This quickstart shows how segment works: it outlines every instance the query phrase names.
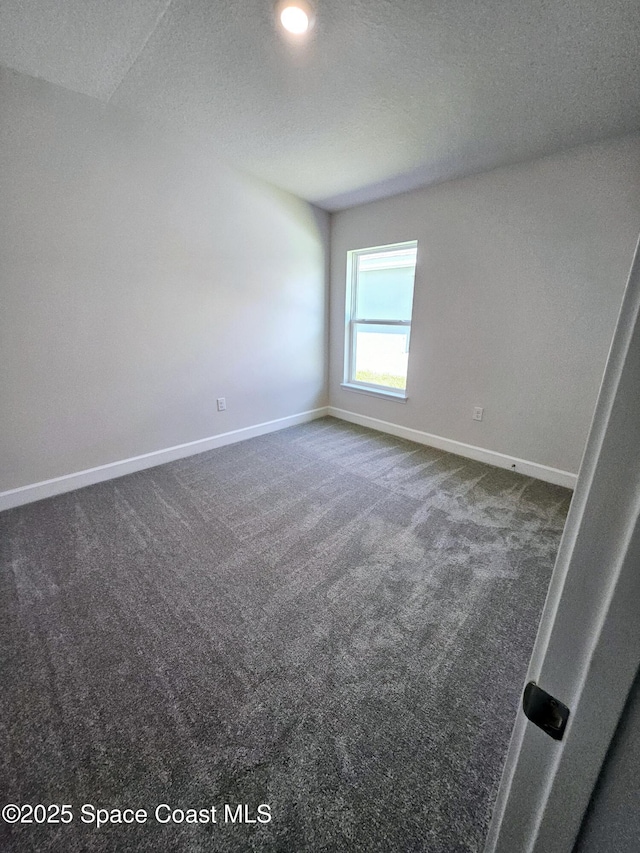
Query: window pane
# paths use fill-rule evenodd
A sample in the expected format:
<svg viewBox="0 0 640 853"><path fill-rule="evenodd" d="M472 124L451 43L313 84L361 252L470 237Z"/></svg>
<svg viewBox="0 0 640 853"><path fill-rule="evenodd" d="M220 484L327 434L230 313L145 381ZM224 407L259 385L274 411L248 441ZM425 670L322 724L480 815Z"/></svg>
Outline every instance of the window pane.
<svg viewBox="0 0 640 853"><path fill-rule="evenodd" d="M374 326L355 324L355 368L352 380L380 386L406 390L406 383L408 360L409 336L410 332L409 327L401 327L378 325Z"/></svg>
<svg viewBox="0 0 640 853"><path fill-rule="evenodd" d="M356 318L372 320L380 319L409 321L411 317L415 271L416 248L370 253L358 256L356 306Z"/></svg>

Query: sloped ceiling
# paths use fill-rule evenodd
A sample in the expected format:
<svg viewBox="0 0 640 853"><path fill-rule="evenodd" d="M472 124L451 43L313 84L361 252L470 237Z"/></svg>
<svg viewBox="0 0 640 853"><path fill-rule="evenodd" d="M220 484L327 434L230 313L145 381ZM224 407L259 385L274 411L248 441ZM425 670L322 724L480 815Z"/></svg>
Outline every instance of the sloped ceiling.
<svg viewBox="0 0 640 853"><path fill-rule="evenodd" d="M272 2L261 0L0 0L0 64L133 111L206 140L213 151L260 177L332 211L419 186L521 160L640 128L640 2L634 0L316 0L317 23L307 43L292 45L275 28Z"/></svg>

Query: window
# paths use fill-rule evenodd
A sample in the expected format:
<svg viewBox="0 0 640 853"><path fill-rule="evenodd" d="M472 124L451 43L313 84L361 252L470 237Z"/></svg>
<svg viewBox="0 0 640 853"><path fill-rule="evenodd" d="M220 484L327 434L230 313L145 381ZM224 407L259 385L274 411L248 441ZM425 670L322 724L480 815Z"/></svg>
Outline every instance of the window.
<svg viewBox="0 0 640 853"><path fill-rule="evenodd" d="M344 384L348 387L405 399L417 248L417 241L403 243L348 252L345 351L345 373Z"/></svg>

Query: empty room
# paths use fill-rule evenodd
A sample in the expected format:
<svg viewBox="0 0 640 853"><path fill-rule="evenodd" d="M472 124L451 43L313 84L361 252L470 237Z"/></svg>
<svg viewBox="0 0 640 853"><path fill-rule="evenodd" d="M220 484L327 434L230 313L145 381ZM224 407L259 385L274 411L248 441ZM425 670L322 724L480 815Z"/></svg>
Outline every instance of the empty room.
<svg viewBox="0 0 640 853"><path fill-rule="evenodd" d="M639 500L640 488L640 139L640 7L636 1L358 0L245 0L0 0L0 852L114 851L529 853L626 853L640 849L637 766L640 756Z"/></svg>

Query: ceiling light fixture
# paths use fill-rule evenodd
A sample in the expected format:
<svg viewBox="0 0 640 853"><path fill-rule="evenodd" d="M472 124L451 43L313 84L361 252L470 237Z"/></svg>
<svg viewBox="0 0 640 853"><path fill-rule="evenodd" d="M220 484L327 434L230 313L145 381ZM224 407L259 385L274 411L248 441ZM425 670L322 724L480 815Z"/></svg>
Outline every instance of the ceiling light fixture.
<svg viewBox="0 0 640 853"><path fill-rule="evenodd" d="M287 32L295 36L302 36L309 32L313 25L315 17L314 10L311 4L308 0L279 0L276 6L276 13L278 21Z"/></svg>

